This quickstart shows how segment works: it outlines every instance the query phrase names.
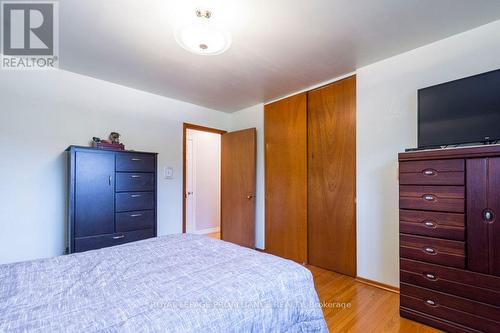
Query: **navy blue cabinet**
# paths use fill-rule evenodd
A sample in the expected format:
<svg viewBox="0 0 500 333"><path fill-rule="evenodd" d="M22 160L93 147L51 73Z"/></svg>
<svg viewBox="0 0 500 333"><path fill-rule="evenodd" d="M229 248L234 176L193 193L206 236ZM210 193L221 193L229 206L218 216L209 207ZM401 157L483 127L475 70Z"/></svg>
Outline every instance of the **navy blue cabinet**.
<svg viewBox="0 0 500 333"><path fill-rule="evenodd" d="M85 147L72 146L68 148L69 201L68 218L68 253L81 252L125 243L157 236L156 208L157 186L157 154L153 153L103 150Z"/></svg>
<svg viewBox="0 0 500 333"><path fill-rule="evenodd" d="M115 160L113 155L108 153L86 152L80 151L75 153L76 162L75 165L75 237L84 237L112 233L114 232L114 217L115 213L114 204L114 196L115 188L113 179L115 174Z"/></svg>

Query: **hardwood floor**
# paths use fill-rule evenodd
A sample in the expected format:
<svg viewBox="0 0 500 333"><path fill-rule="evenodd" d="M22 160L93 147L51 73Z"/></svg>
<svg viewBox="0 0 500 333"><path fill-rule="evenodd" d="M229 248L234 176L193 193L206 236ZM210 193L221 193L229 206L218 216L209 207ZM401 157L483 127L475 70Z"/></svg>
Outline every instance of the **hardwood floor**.
<svg viewBox="0 0 500 333"><path fill-rule="evenodd" d="M316 288L321 302L330 306L322 308L330 331L335 333L344 332L377 333L381 332L428 333L442 332L433 328L399 317L399 294L368 285L357 281L353 278L312 266L307 266L313 274Z"/></svg>
<svg viewBox="0 0 500 333"><path fill-rule="evenodd" d="M213 232L215 233L210 233L206 235L208 236L216 239L220 239L220 232Z"/></svg>

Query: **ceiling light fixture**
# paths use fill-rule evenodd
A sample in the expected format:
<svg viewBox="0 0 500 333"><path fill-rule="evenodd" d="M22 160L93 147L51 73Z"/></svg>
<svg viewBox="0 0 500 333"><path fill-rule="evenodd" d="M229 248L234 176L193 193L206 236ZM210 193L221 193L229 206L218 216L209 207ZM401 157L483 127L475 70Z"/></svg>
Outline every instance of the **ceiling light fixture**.
<svg viewBox="0 0 500 333"><path fill-rule="evenodd" d="M213 14L210 10L204 9L196 9L194 20L187 24L183 25L176 29L175 34L176 41L185 49L193 53L201 55L217 55L226 51L231 45L231 34L221 27L215 24L212 18Z"/></svg>

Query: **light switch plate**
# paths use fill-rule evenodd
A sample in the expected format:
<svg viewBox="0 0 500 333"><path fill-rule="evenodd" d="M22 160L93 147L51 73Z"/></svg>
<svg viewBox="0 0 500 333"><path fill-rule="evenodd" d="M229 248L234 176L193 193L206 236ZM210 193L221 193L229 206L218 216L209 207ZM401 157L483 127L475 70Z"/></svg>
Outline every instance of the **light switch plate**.
<svg viewBox="0 0 500 333"><path fill-rule="evenodd" d="M164 166L164 178L167 179L173 179L173 168L171 167L166 166L165 168Z"/></svg>

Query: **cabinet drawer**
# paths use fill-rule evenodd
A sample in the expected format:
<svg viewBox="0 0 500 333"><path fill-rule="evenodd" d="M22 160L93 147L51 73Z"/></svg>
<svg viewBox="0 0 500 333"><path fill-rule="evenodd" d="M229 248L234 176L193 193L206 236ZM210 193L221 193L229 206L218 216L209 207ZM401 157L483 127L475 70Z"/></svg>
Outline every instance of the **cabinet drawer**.
<svg viewBox="0 0 500 333"><path fill-rule="evenodd" d="M429 161L420 161L400 162L400 184L409 185L464 185L465 181L465 164L464 160L433 160Z"/></svg>
<svg viewBox="0 0 500 333"><path fill-rule="evenodd" d="M112 234L89 237L81 238L75 238L75 252L82 252L90 250L98 249L106 247L118 245L126 243L145 239L154 237L153 229L147 229L143 230L135 231L123 233L116 233Z"/></svg>
<svg viewBox="0 0 500 333"><path fill-rule="evenodd" d="M465 214L432 212L426 211L400 210L400 233L421 235L426 236L464 241L465 239Z"/></svg>
<svg viewBox="0 0 500 333"><path fill-rule="evenodd" d="M402 185L400 188L400 208L403 209L427 210L434 211L453 212L464 213L465 200L464 199L465 191L463 186L414 186Z"/></svg>
<svg viewBox="0 0 500 333"><path fill-rule="evenodd" d="M450 266L461 268L465 268L465 242L440 239L402 234L400 236L400 253L401 257Z"/></svg>
<svg viewBox="0 0 500 333"><path fill-rule="evenodd" d="M400 312L401 317L409 319L441 330L445 332L456 333L481 333L480 331L446 320L424 313L416 311L412 309L401 307Z"/></svg>
<svg viewBox="0 0 500 333"><path fill-rule="evenodd" d="M149 228L153 228L155 221L155 211L133 211L135 212L116 213L116 231L120 232L144 229Z"/></svg>
<svg viewBox="0 0 500 333"><path fill-rule="evenodd" d="M115 198L116 202L116 212L138 211L141 210L149 210L154 209L154 201L155 203L154 193L150 192L128 192L124 193L117 193Z"/></svg>
<svg viewBox="0 0 500 333"><path fill-rule="evenodd" d="M487 332L498 332L500 313L500 308L498 307L435 291L404 283L401 283L401 306L409 308L464 325Z"/></svg>
<svg viewBox="0 0 500 333"><path fill-rule="evenodd" d="M156 172L156 155L141 154L117 153L116 156L116 171L121 172Z"/></svg>
<svg viewBox="0 0 500 333"><path fill-rule="evenodd" d="M401 282L417 285L423 287L466 298L493 305L500 306L500 278L468 271L417 261L406 259L400 259L400 276Z"/></svg>
<svg viewBox="0 0 500 333"><path fill-rule="evenodd" d="M137 191L153 191L155 183L155 173L123 173L119 172L121 173L116 173L116 192Z"/></svg>

